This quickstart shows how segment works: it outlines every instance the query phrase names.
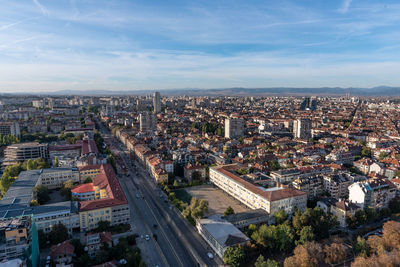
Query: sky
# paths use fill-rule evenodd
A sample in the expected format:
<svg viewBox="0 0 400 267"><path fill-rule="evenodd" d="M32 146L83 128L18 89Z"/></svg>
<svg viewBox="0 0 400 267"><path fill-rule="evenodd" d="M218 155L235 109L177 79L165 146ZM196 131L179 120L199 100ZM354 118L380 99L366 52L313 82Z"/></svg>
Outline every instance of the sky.
<svg viewBox="0 0 400 267"><path fill-rule="evenodd" d="M238 1L216 0L205 1L155 0L132 1L117 0L0 0L0 92L41 92L63 90L111 90L116 91L144 89L215 88L244 87L349 87L400 86L400 1L394 0L282 0Z"/></svg>

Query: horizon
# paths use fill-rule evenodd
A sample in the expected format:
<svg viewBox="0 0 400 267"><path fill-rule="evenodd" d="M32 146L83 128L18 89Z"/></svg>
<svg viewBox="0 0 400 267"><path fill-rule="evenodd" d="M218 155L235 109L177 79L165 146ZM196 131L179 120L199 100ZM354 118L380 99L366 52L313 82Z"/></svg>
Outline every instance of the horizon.
<svg viewBox="0 0 400 267"><path fill-rule="evenodd" d="M46 93L64 90L91 92L102 90L118 92L148 90L183 90L187 88L198 90L241 88L311 88L332 87L351 88L398 87L400 83L398 72L400 68L399 38L400 6L396 1L325 1L273 1L269 3L254 1L243 3L235 1L191 3L177 0L167 3L160 1L149 3L145 1L88 1L83 3L78 1L51 1L37 0L16 2L9 0L4 2L0 14L0 93Z"/></svg>

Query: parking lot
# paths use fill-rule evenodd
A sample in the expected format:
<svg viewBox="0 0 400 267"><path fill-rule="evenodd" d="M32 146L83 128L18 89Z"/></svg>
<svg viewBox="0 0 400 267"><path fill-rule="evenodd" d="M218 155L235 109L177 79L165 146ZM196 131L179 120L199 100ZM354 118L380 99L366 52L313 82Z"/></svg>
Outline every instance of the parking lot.
<svg viewBox="0 0 400 267"><path fill-rule="evenodd" d="M220 189L212 185L202 185L200 186L196 186L185 188L186 191L193 197L200 199L206 199L209 203L209 210L206 216L214 214L219 213L223 214L227 207L230 206L234 209L235 213L242 212L250 210L238 201L231 197Z"/></svg>

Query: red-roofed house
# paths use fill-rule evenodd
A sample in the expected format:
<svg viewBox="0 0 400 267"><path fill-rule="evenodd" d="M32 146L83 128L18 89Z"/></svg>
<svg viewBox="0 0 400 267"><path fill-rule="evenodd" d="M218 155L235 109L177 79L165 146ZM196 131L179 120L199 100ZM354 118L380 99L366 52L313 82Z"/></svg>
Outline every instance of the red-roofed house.
<svg viewBox="0 0 400 267"><path fill-rule="evenodd" d="M67 266L67 264L71 263L72 262L72 258L74 254L74 246L69 242L71 241L67 240L63 242L58 244L51 247L51 258L56 267Z"/></svg>

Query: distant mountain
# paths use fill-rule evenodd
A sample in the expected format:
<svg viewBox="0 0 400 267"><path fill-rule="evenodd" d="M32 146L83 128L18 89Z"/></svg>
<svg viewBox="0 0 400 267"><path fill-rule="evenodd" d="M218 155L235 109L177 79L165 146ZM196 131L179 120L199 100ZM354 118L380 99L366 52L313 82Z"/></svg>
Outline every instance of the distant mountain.
<svg viewBox="0 0 400 267"><path fill-rule="evenodd" d="M303 96L307 95L328 96L333 96L344 95L348 93L353 96L400 96L400 87L377 86L379 87L367 88L344 88L338 87L302 88L285 87L267 88L232 88L210 89L189 88L185 89L170 89L148 90L129 90L123 91L101 90L82 91L80 90L64 90L42 93L39 95L88 95L99 96L122 95L147 95L152 93L158 91L165 95L176 96L182 95L195 96L250 96L287 95L285 96L292 95ZM38 94L40 93L22 93L20 94Z"/></svg>

